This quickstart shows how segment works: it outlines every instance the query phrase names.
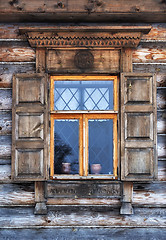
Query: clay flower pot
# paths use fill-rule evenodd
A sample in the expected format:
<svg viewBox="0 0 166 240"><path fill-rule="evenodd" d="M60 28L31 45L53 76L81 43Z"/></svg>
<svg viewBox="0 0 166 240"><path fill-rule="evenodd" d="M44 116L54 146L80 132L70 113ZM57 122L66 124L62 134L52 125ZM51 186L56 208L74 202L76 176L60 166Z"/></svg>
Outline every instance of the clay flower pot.
<svg viewBox="0 0 166 240"><path fill-rule="evenodd" d="M71 170L71 164L69 163L62 163L62 173L67 174L69 174Z"/></svg>
<svg viewBox="0 0 166 240"><path fill-rule="evenodd" d="M101 170L101 164L92 164L91 167L91 173L94 174L99 174Z"/></svg>

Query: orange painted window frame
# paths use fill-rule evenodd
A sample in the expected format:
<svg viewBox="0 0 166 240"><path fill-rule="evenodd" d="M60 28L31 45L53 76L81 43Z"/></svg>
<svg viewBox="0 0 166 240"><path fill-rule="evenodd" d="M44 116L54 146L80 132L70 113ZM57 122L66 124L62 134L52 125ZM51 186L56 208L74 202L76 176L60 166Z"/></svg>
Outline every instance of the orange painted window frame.
<svg viewBox="0 0 166 240"><path fill-rule="evenodd" d="M51 122L50 139L50 179L64 179L91 178L106 179L108 178L117 179L118 177L118 131L117 125L118 121L118 80L117 76L65 76L50 76L51 83L50 92L50 118ZM114 110L112 111L108 110L104 111L88 111L64 111L66 110L60 111L54 110L54 81L66 81L95 81L99 80L110 81L114 81L114 90L113 88L114 96ZM106 175L104 174L91 177L93 175L88 176L88 119L113 119L113 147L114 145L113 154L113 175ZM55 175L54 172L54 119L79 119L79 175ZM85 151L83 150L85 147Z"/></svg>

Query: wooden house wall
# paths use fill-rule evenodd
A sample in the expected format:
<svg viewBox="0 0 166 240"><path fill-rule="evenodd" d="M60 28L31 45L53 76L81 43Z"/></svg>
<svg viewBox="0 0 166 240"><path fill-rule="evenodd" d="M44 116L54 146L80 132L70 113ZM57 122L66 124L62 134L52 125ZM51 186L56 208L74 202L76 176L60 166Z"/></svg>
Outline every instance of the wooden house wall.
<svg viewBox="0 0 166 240"><path fill-rule="evenodd" d="M146 228L151 228L151 234L156 231L160 235L160 229L166 225L164 218L166 203L166 151L165 147L166 139L166 101L165 97L166 87L166 24L153 24L152 29L149 34L144 36L139 45L133 52L133 66L134 72L149 72L157 74L157 113L158 118L157 122L158 142L158 181L151 183L134 183L133 205L135 214L130 216L119 216L120 200L99 199L94 200L90 199L59 199L55 200L51 199L48 202L49 210L47 216L34 216L33 212L35 202L34 187L34 183L13 183L11 180L11 137L12 121L11 117L12 95L12 79L13 73L35 72L35 50L30 47L24 36L19 35L18 27L22 24L0 24L0 227L4 229L10 228L17 229L19 234L20 229L30 228L31 229L37 228L68 227L94 226L103 227L117 227L120 229L128 228L128 234L130 234L130 228L135 226L141 228L146 232ZM73 229L63 231L66 234L74 234L79 236L81 230L77 231ZM67 204L74 205L71 209ZM23 234L28 234L27 229ZM91 234L90 229L86 234ZM50 230L50 237L52 233Z"/></svg>

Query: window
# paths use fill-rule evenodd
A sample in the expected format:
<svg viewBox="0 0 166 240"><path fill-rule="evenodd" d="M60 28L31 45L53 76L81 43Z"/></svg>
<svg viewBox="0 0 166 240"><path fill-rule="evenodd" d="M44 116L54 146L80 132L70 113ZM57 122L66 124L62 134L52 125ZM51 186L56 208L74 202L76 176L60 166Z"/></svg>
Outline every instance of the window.
<svg viewBox="0 0 166 240"><path fill-rule="evenodd" d="M50 163L51 171L51 178L78 178L82 177L91 178L117 178L117 169L118 165L117 152L117 125L118 103L117 76L51 76L51 157Z"/></svg>

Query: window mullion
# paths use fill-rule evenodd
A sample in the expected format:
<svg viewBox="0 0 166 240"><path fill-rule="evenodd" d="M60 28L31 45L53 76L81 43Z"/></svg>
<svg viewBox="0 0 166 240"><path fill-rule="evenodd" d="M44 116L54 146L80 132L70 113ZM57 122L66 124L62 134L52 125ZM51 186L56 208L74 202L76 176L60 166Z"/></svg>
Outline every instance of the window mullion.
<svg viewBox="0 0 166 240"><path fill-rule="evenodd" d="M84 176L87 176L88 174L88 117L87 119L86 114L83 114L83 140L84 138L83 142L84 146L83 147L84 150L83 151L84 155L83 153L84 165Z"/></svg>
<svg viewBox="0 0 166 240"><path fill-rule="evenodd" d="M84 175L84 160L83 162L84 156L84 144L83 129L83 115L80 115L79 122L79 175L82 176Z"/></svg>

